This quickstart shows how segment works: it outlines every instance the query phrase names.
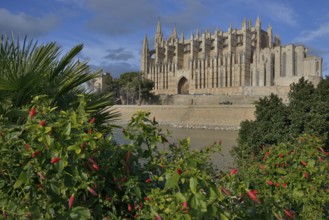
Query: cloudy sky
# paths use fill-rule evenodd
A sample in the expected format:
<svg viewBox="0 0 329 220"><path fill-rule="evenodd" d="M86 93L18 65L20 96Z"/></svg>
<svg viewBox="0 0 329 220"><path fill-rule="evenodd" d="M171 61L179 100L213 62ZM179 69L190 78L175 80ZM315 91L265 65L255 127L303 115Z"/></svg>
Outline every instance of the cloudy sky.
<svg viewBox="0 0 329 220"><path fill-rule="evenodd" d="M64 53L77 44L84 43L84 51L79 55L80 59L87 60L92 67L102 69L117 77L123 72L138 71L140 67L140 58L142 42L145 35L148 36L150 47L153 47L153 39L158 18L160 18L165 38L169 36L175 24L179 35L183 32L186 39L199 28L200 32L207 30L213 31L217 28L226 31L231 24L233 28L240 28L244 17L251 19L254 24L258 15L262 22L262 28L266 30L268 25L272 25L274 34L280 35L282 44L303 44L308 48L310 53L323 57L324 62L323 69L323 75L329 75L329 0L310 1L304 0L179 0L0 0L0 33L26 35L30 38L36 39L40 43L45 43L55 41L62 47Z"/></svg>

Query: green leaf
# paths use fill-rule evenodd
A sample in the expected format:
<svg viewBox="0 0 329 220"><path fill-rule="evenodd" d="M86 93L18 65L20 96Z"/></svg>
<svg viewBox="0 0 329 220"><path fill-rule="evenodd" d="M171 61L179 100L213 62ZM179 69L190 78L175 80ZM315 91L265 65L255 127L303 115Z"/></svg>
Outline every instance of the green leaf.
<svg viewBox="0 0 329 220"><path fill-rule="evenodd" d="M286 170L285 170L282 168L277 168L276 171L277 173L285 175L286 174L287 174Z"/></svg>
<svg viewBox="0 0 329 220"><path fill-rule="evenodd" d="M184 195L180 192L177 192L175 195L177 200L180 202L182 202L186 201L186 199Z"/></svg>
<svg viewBox="0 0 329 220"><path fill-rule="evenodd" d="M197 190L196 192L197 188L198 180L194 177L190 179L190 188L193 194L196 194Z"/></svg>
<svg viewBox="0 0 329 220"><path fill-rule="evenodd" d="M171 189L177 187L178 187L178 183L180 175L176 172L172 172L174 173L167 173L166 176L166 180L167 180L165 185L165 189Z"/></svg>
<svg viewBox="0 0 329 220"><path fill-rule="evenodd" d="M21 185L26 183L28 179L28 174L25 172L21 172L18 179L15 183L13 187L15 188L13 189L15 189L21 186Z"/></svg>
<svg viewBox="0 0 329 220"><path fill-rule="evenodd" d="M304 192L302 190L298 190L296 187L293 191L293 196L298 198L302 198L304 196Z"/></svg>
<svg viewBox="0 0 329 220"><path fill-rule="evenodd" d="M65 133L68 137L71 133L71 122L69 122L66 127L65 129Z"/></svg>
<svg viewBox="0 0 329 220"><path fill-rule="evenodd" d="M138 198L141 199L142 197L141 189L138 187L134 187L135 193Z"/></svg>
<svg viewBox="0 0 329 220"><path fill-rule="evenodd" d="M78 220L86 219L90 219L91 217L90 211L86 208L82 207L76 207L74 208L73 208L70 214L70 218L73 219L80 219Z"/></svg>
<svg viewBox="0 0 329 220"><path fill-rule="evenodd" d="M62 159L56 164L55 165L56 169L57 167L58 172L64 171L63 170L67 164L67 161L63 159Z"/></svg>
<svg viewBox="0 0 329 220"><path fill-rule="evenodd" d="M227 216L223 213L220 213L220 219L223 220L229 220Z"/></svg>
<svg viewBox="0 0 329 220"><path fill-rule="evenodd" d="M50 146L51 144L51 140L49 135L43 135L42 138L43 142L46 146Z"/></svg>
<svg viewBox="0 0 329 220"><path fill-rule="evenodd" d="M60 194L60 191L57 185L53 183L50 184L50 185L53 192L58 195Z"/></svg>
<svg viewBox="0 0 329 220"><path fill-rule="evenodd" d="M81 152L81 147L77 145L72 145L68 147L67 150L70 151L75 151L76 154L80 154Z"/></svg>
<svg viewBox="0 0 329 220"><path fill-rule="evenodd" d="M315 160L311 159L308 161L308 166L310 167L314 167L315 164Z"/></svg>
<svg viewBox="0 0 329 220"><path fill-rule="evenodd" d="M210 204L214 202L218 197L218 195L214 186L210 186L210 196L208 202L208 204Z"/></svg>

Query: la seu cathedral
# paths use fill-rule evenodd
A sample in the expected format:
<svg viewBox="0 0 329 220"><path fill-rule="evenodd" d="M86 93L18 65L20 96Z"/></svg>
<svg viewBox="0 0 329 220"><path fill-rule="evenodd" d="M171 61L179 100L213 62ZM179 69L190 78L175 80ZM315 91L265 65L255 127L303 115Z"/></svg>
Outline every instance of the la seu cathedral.
<svg viewBox="0 0 329 220"><path fill-rule="evenodd" d="M288 93L290 84L297 81L302 77L317 85L322 78L322 59L308 54L307 48L302 45L281 45L280 37L273 34L272 28L269 24L266 30L262 29L261 21L258 17L254 25L245 18L240 29L229 27L227 32L217 29L213 34L207 31L201 34L197 32L186 39L182 33L179 39L175 26L169 37L165 40L162 32L160 20L158 20L155 36L154 49L150 49L146 35L144 39L141 57L141 71L145 77L154 81L155 85L153 90L155 94L181 94L248 95L268 95L272 93L284 96Z"/></svg>

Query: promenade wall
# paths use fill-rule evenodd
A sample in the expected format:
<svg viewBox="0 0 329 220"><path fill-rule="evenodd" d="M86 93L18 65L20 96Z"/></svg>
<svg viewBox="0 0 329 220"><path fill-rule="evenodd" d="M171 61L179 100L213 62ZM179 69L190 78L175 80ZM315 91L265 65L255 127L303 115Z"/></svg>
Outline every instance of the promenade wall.
<svg viewBox="0 0 329 220"><path fill-rule="evenodd" d="M115 105L113 108L120 112L121 116L118 123L126 124L137 111L146 111L151 112L151 118L155 117L160 124L174 126L174 127L197 128L222 129L238 129L241 121L249 119L249 120L254 119L254 113L255 109L254 105L248 104L243 105L199 105L150 105Z"/></svg>

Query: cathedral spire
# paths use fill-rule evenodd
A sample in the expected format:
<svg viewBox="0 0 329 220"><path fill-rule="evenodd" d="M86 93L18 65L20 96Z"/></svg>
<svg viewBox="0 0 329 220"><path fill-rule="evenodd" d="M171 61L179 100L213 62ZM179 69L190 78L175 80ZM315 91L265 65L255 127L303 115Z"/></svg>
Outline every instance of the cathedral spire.
<svg viewBox="0 0 329 220"><path fill-rule="evenodd" d="M183 44L185 39L184 38L184 33L182 31L181 36L181 41Z"/></svg>
<svg viewBox="0 0 329 220"><path fill-rule="evenodd" d="M158 19L157 25L157 29L156 33L158 34L162 34L161 24L160 20L160 16Z"/></svg>
<svg viewBox="0 0 329 220"><path fill-rule="evenodd" d="M142 53L141 62L141 70L142 72L146 72L147 70L148 63L149 59L149 50L147 36L146 34L143 41Z"/></svg>
<svg viewBox="0 0 329 220"><path fill-rule="evenodd" d="M242 29L246 29L247 27L246 19L245 16L242 24Z"/></svg>
<svg viewBox="0 0 329 220"><path fill-rule="evenodd" d="M230 33L232 33L232 24L230 24L228 31Z"/></svg>
<svg viewBox="0 0 329 220"><path fill-rule="evenodd" d="M143 51L144 53L147 49L148 51L148 42L147 35L145 35L143 42ZM144 52L144 50L145 50L145 51Z"/></svg>
<svg viewBox="0 0 329 220"><path fill-rule="evenodd" d="M157 45L161 45L163 41L163 36L161 28L160 18L158 18L157 26L157 30L155 36L155 48L156 46Z"/></svg>
<svg viewBox="0 0 329 220"><path fill-rule="evenodd" d="M250 18L248 21L248 28L251 29L252 27L252 22Z"/></svg>
<svg viewBox="0 0 329 220"><path fill-rule="evenodd" d="M273 45L273 43L272 28L270 24L269 23L267 31L268 37L268 45L271 49Z"/></svg>
<svg viewBox="0 0 329 220"><path fill-rule="evenodd" d="M174 25L173 34L172 35L174 39L177 39L178 38L177 31L176 24Z"/></svg>
<svg viewBox="0 0 329 220"><path fill-rule="evenodd" d="M262 26L261 25L261 21L259 16L258 15L256 22L255 26L256 25L258 27Z"/></svg>

